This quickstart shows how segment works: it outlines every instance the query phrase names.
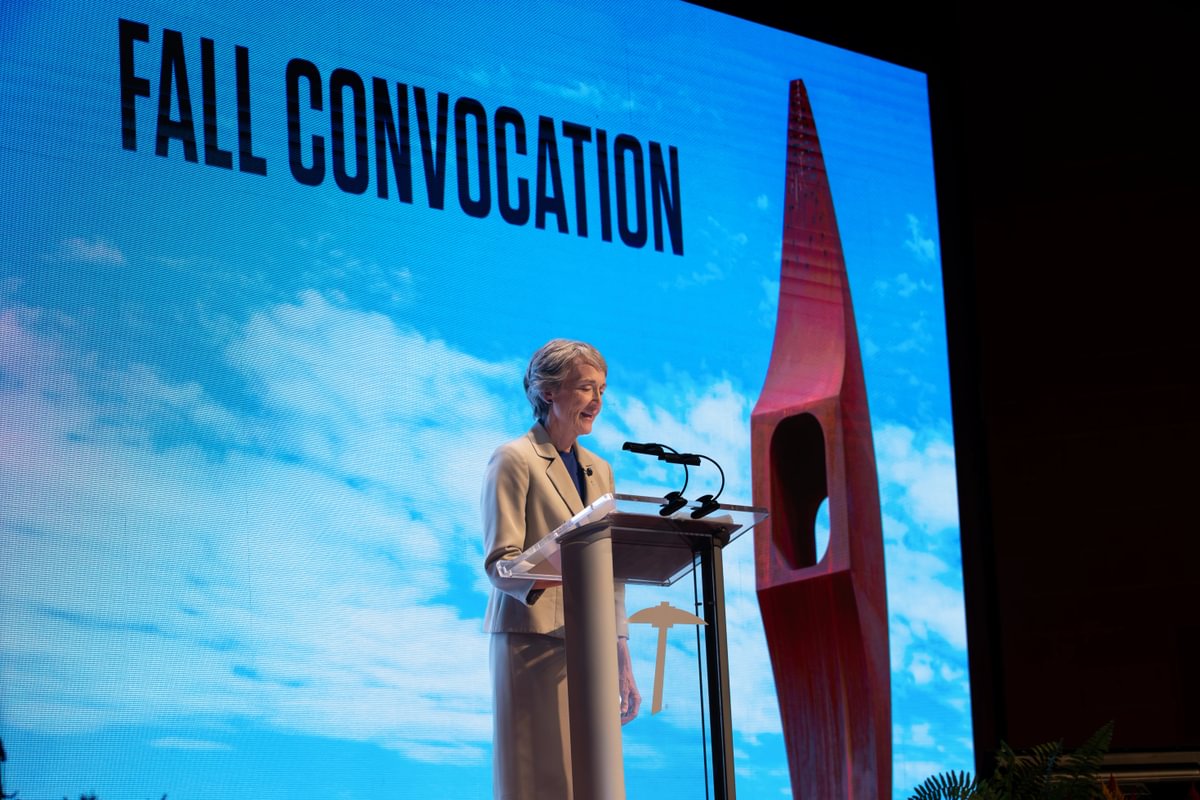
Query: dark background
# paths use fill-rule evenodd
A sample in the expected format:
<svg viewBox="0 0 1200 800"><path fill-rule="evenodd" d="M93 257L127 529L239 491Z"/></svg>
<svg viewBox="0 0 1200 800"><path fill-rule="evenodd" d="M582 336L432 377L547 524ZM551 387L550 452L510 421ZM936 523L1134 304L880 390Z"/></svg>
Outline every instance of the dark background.
<svg viewBox="0 0 1200 800"><path fill-rule="evenodd" d="M1000 739L1018 748L1060 739L1075 747L1108 720L1116 721L1112 750L1159 754L1200 749L1200 526L1194 516L1195 457L1200 445L1191 405L1200 339L1194 330L1198 161L1195 151L1197 13L1134 5L1107 14L1096 4L1072 10L1025 3L984 12L899 6L883 9L796 3L776 9L717 1L700 4L920 70L929 75L956 439L977 770L989 775Z"/></svg>

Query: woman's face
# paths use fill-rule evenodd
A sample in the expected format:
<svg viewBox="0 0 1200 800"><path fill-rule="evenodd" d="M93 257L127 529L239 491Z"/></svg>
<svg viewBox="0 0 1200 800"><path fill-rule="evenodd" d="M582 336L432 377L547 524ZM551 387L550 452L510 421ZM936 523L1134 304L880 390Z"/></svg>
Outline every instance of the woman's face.
<svg viewBox="0 0 1200 800"><path fill-rule="evenodd" d="M556 389L546 392L545 397L550 403L546 426L557 444L572 443L579 436L591 433L593 424L602 407L602 400L606 387L606 375L593 366L585 363L577 363L562 383Z"/></svg>

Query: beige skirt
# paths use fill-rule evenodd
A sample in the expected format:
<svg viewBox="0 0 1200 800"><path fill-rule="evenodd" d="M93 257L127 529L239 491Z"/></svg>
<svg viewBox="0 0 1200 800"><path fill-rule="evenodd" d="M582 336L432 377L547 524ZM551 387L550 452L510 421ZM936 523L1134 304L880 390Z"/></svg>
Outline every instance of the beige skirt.
<svg viewBox="0 0 1200 800"><path fill-rule="evenodd" d="M572 792L565 643L563 639L538 634L492 633L489 646L494 698L493 791L495 800L571 800Z"/></svg>

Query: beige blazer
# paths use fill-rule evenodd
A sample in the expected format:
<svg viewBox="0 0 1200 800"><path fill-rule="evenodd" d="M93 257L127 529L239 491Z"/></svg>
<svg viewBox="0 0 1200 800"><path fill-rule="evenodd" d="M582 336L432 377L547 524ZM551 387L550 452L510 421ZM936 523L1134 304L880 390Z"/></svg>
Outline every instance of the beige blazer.
<svg viewBox="0 0 1200 800"><path fill-rule="evenodd" d="M495 569L498 561L514 558L603 494L615 491L612 470L607 462L580 446L576 446L577 458L584 473L585 497L581 498L545 428L538 422L523 436L497 448L489 462L483 486L481 505L485 540L485 570L493 586L484 622L485 632L534 633L564 638L563 597L561 587L556 586L534 596L529 603L531 581L500 577ZM624 584L615 585L615 610L618 636L627 636Z"/></svg>

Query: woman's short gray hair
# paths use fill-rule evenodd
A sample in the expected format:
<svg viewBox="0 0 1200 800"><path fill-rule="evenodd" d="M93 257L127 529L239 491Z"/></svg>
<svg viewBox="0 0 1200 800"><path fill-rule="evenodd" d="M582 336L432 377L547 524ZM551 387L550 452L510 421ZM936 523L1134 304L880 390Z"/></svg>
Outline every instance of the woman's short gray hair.
<svg viewBox="0 0 1200 800"><path fill-rule="evenodd" d="M567 339L553 339L542 346L532 356L524 377L524 387L536 419L544 423L549 412L549 405L542 393L557 389L568 376L574 366L579 363L590 365L606 375L607 367L605 360L596 348L585 342Z"/></svg>

